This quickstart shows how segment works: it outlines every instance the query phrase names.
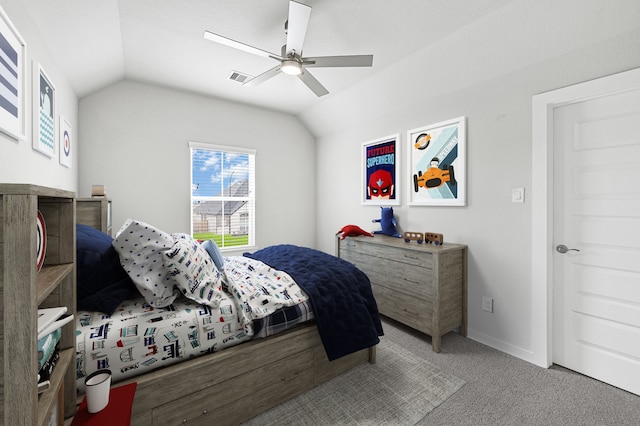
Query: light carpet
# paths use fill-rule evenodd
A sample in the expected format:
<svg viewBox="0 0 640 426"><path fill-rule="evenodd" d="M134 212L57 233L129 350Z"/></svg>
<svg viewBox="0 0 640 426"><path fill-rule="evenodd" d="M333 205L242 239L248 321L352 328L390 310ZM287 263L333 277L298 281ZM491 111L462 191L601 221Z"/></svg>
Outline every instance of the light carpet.
<svg viewBox="0 0 640 426"><path fill-rule="evenodd" d="M251 419L243 424L247 426L266 425L414 425L464 385L463 380L442 371L427 361L418 357L392 342L383 339L377 348L377 363L361 365L340 376Z"/></svg>

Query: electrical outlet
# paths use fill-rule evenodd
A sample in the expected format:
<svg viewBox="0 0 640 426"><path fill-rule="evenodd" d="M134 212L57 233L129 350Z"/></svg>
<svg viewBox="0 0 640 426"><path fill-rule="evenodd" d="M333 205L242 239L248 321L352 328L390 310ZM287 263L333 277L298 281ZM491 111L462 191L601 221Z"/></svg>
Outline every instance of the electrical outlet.
<svg viewBox="0 0 640 426"><path fill-rule="evenodd" d="M493 313L493 299L488 297L483 297L482 304L482 310L491 313Z"/></svg>

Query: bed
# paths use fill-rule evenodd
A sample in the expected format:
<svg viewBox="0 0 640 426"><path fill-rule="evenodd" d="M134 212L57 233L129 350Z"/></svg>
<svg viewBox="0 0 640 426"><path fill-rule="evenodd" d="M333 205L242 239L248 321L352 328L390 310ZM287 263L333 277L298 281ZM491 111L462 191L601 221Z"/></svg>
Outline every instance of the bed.
<svg viewBox="0 0 640 426"><path fill-rule="evenodd" d="M81 396L84 377L99 368L111 368L115 385L137 382L132 415L133 425L174 424L236 424L260 413L364 362L375 362L375 346L383 332L367 276L342 259L311 249L287 244L272 246L241 256L223 258L215 246L208 242L196 244L185 234L167 234L142 222L129 220L113 239L87 227L77 227L78 273L77 365L78 387ZM195 258L212 263L197 269L192 265ZM207 277L198 276L202 269L211 271ZM188 274L178 262L189 263Z"/></svg>

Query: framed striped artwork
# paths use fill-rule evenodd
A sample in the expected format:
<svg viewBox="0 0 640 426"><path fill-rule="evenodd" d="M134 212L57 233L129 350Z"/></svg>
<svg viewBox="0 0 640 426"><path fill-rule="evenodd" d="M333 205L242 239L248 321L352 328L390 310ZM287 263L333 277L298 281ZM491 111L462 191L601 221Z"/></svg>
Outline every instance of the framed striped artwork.
<svg viewBox="0 0 640 426"><path fill-rule="evenodd" d="M26 85L26 44L2 8L0 6L0 131L15 140L25 139L26 126L25 109Z"/></svg>

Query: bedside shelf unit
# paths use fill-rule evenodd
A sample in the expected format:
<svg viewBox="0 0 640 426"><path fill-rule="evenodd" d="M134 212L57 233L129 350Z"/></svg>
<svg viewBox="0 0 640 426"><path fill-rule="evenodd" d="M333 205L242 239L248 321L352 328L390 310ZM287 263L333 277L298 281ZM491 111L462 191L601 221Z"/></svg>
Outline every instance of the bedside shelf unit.
<svg viewBox="0 0 640 426"><path fill-rule="evenodd" d="M111 236L112 234L111 199L103 197L94 197L90 198L76 198L76 211L77 223L88 225L102 232Z"/></svg>
<svg viewBox="0 0 640 426"><path fill-rule="evenodd" d="M67 306L67 312L76 316L75 194L72 192L25 184L0 184L0 310L0 340L2 345L0 356L0 415L5 425L18 424L41 426L48 424L52 412L57 406L58 420L72 416L76 409L75 348L75 321L63 326L60 344L60 358L50 379L51 386L38 396L37 387L37 308ZM45 220L47 243L44 264L41 270L37 272L37 213L39 209Z"/></svg>
<svg viewBox="0 0 640 426"><path fill-rule="evenodd" d="M436 353L441 351L441 336L459 326L460 335L466 336L467 318L467 245L446 243L438 246L431 244L418 244L414 241L407 243L403 239L379 235L372 237L363 236L338 239L336 245L337 256L351 262L369 277L378 307L379 313L432 336L432 348Z"/></svg>

